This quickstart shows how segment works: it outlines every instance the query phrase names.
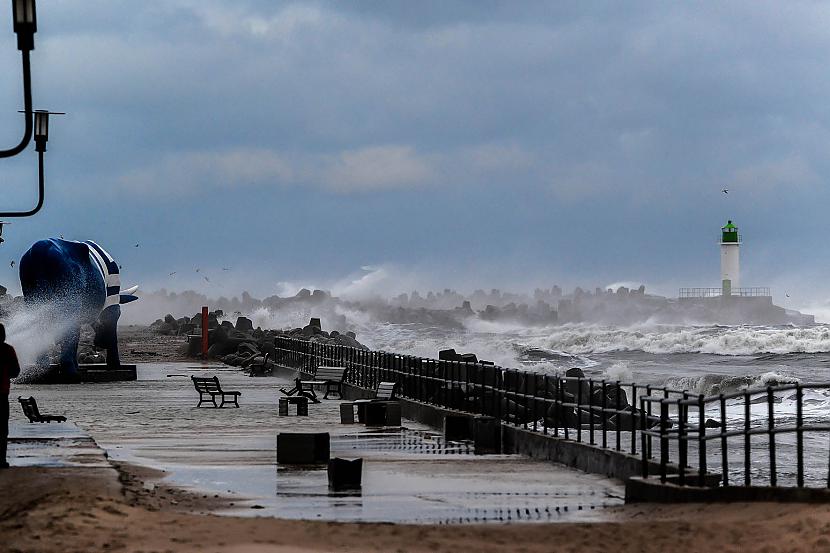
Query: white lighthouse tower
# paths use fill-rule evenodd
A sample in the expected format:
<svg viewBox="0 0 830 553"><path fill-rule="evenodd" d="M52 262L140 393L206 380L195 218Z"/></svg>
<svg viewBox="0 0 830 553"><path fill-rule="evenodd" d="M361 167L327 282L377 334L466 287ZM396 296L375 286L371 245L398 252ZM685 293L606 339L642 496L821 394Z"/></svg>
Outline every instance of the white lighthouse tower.
<svg viewBox="0 0 830 553"><path fill-rule="evenodd" d="M721 270L722 292L722 296L730 296L734 290L740 287L740 273L739 254L741 238L737 228L730 219L722 229L722 238L720 243L721 251Z"/></svg>

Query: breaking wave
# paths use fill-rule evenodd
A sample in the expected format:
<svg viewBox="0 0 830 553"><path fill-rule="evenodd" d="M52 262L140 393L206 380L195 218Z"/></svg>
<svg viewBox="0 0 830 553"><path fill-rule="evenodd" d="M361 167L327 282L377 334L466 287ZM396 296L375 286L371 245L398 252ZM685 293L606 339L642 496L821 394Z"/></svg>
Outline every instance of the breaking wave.
<svg viewBox="0 0 830 553"><path fill-rule="evenodd" d="M658 354L700 353L718 355L744 355L814 353L830 352L830 325L816 325L808 327L715 326L695 327L658 326L646 327L608 327L588 325L564 325L558 328L552 328L546 338L546 347L576 355L619 352L640 352Z"/></svg>
<svg viewBox="0 0 830 553"><path fill-rule="evenodd" d="M758 375L735 375L705 374L701 376L688 376L670 377L666 382L667 387L678 390L687 390L693 393L708 396L720 394L728 394L748 389L757 389L762 387L796 383L801 382L798 378L776 372L771 371Z"/></svg>

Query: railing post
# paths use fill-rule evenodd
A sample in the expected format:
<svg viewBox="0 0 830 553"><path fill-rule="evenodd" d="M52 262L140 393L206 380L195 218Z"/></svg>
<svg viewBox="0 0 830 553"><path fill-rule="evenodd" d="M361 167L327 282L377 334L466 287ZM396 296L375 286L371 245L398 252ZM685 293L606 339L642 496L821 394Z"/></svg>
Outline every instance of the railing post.
<svg viewBox="0 0 830 553"><path fill-rule="evenodd" d="M649 434L647 437L647 458L650 459L653 457L652 444L652 438ZM651 400L647 404L647 408L646 419L649 420L652 415L653 410ZM651 386L647 384L646 389L646 396L651 399Z"/></svg>
<svg viewBox="0 0 830 553"><path fill-rule="evenodd" d="M744 416L745 414L744 427L744 485L748 487L751 485L751 475L750 471L751 455L750 430L751 426L750 411L750 394L748 391L744 393Z"/></svg>
<svg viewBox="0 0 830 553"><path fill-rule="evenodd" d="M796 388L797 409L796 420L797 457L797 487L804 487L803 432L803 389L800 383L797 383Z"/></svg>
<svg viewBox="0 0 830 553"><path fill-rule="evenodd" d="M559 375L555 375L555 383L556 387L554 393L554 404L556 416L556 422L554 432L554 437L559 437L559 428L562 422L563 410L561 403L561 378Z"/></svg>
<svg viewBox="0 0 830 553"><path fill-rule="evenodd" d="M616 382L616 402L615 407L616 413L616 421L615 425L616 435L616 442L615 451L621 451L621 419L620 414L621 392L620 382L618 379Z"/></svg>
<svg viewBox="0 0 830 553"><path fill-rule="evenodd" d="M669 443L667 431L668 427L668 404L665 399L660 401L660 466L661 464L660 472L661 482L665 483L667 479L667 465L669 461Z"/></svg>
<svg viewBox="0 0 830 553"><path fill-rule="evenodd" d="M543 431L546 436L548 433L548 417L550 393L549 390L550 389L549 382L550 378L549 375L543 375L544 383L544 396L545 400L543 403Z"/></svg>
<svg viewBox="0 0 830 553"><path fill-rule="evenodd" d="M698 435L699 441L699 466L698 470L699 474L699 481L698 483L700 487L705 487L706 483L707 463L706 453L707 449L706 442L705 409L704 394L699 394L698 399L699 421Z"/></svg>
<svg viewBox="0 0 830 553"><path fill-rule="evenodd" d="M677 400L678 414L678 441L679 457L678 461L679 471L679 486L685 486L685 481L687 462L687 445L686 416L688 411L682 403L687 397L685 393L682 398Z"/></svg>
<svg viewBox="0 0 830 553"><path fill-rule="evenodd" d="M538 408L537 404L538 390L538 373L533 373L534 386L532 392L532 407L533 427L533 431L536 432L538 431Z"/></svg>
<svg viewBox="0 0 830 553"><path fill-rule="evenodd" d="M592 402L594 394L594 383L593 379L589 379L589 395L588 400L589 422L589 429L590 445L595 445L595 435L594 412L594 407Z"/></svg>
<svg viewBox="0 0 830 553"><path fill-rule="evenodd" d="M648 478L648 463L646 441L647 436L646 433L646 419L645 408L646 398L640 398L640 410L641 432L641 466L642 470L641 474L643 478ZM636 439L632 433L632 440ZM634 413L632 413L632 418L634 417Z"/></svg>
<svg viewBox="0 0 830 553"><path fill-rule="evenodd" d="M575 400L576 406L575 410L577 422L577 441L581 443L582 439L581 424L582 402L581 404L582 390L582 386L583 380L580 376L577 379L577 394Z"/></svg>
<svg viewBox="0 0 830 553"><path fill-rule="evenodd" d="M770 465L770 485L774 488L777 484L776 450L776 442L774 430L775 425L774 418L774 395L772 387L768 385L767 390L768 418L768 432Z"/></svg>
<svg viewBox="0 0 830 553"><path fill-rule="evenodd" d="M721 427L721 445L722 467L722 476L723 486L725 487L729 486L728 473L729 473L728 458L728 452L726 416L726 402L723 392L719 396Z"/></svg>
<svg viewBox="0 0 830 553"><path fill-rule="evenodd" d="M629 404L631 409L630 417L631 421L630 429L631 435L630 434L631 448L631 454L636 456L636 424L635 407L637 403L637 388L636 384L632 383L632 398ZM643 430L645 427L643 425Z"/></svg>
<svg viewBox="0 0 830 553"><path fill-rule="evenodd" d="M602 441L602 448L605 449L607 448L607 418L606 414L607 404L607 395L606 382L604 379L601 381L602 391L602 407L601 415Z"/></svg>

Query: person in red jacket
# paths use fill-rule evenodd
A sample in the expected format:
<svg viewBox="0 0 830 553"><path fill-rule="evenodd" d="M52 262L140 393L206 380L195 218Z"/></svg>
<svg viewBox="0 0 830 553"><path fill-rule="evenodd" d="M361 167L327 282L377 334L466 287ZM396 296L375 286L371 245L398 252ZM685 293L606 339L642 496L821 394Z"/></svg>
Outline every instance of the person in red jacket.
<svg viewBox="0 0 830 553"><path fill-rule="evenodd" d="M20 368L16 353L13 347L5 342L6 334L4 325L0 324L0 386L2 386L2 395L0 395L0 469L9 467L7 460L8 423L9 419L9 403L8 398L10 390L10 379L17 377L20 372Z"/></svg>

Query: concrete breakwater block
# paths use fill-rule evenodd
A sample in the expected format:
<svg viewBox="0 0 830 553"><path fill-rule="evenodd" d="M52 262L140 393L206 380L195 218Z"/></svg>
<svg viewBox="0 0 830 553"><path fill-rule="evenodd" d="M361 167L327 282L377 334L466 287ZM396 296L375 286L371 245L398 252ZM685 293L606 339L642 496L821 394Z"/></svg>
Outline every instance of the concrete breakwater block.
<svg viewBox="0 0 830 553"><path fill-rule="evenodd" d="M363 405L363 422L368 426L401 426L401 407L399 401L373 401Z"/></svg>
<svg viewBox="0 0 830 553"><path fill-rule="evenodd" d="M444 436L447 441L473 440L474 444L475 454L479 455L486 454L496 454L501 453L501 428L500 421L493 417L485 416L455 415L449 414L444 416Z"/></svg>
<svg viewBox="0 0 830 553"><path fill-rule="evenodd" d="M290 433L282 432L277 434L277 464L327 464L330 457L330 433Z"/></svg>
<svg viewBox="0 0 830 553"><path fill-rule="evenodd" d="M443 428L444 438L448 441L459 441L472 439L473 432L472 427L473 416L464 415L451 415L449 414L444 416L444 423Z"/></svg>
<svg viewBox="0 0 830 553"><path fill-rule="evenodd" d="M500 454L502 451L501 426L501 422L494 417L484 416L476 416L473 420L472 425L473 429L474 451L475 455L492 454Z"/></svg>
<svg viewBox="0 0 830 553"><path fill-rule="evenodd" d="M335 457L329 460L328 465L328 477L329 489L333 491L337 491L360 490L362 483L362 458L348 459Z"/></svg>
<svg viewBox="0 0 830 553"><path fill-rule="evenodd" d="M108 368L105 363L99 364L80 364L76 375L69 375L60 370L59 365L51 365L40 372L36 372L25 379L26 383L37 384L60 384L83 383L97 383L127 381L133 381L137 380L136 364L123 364L116 368Z"/></svg>

